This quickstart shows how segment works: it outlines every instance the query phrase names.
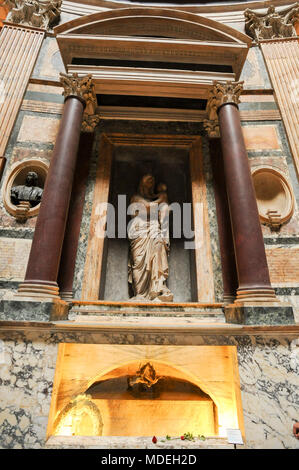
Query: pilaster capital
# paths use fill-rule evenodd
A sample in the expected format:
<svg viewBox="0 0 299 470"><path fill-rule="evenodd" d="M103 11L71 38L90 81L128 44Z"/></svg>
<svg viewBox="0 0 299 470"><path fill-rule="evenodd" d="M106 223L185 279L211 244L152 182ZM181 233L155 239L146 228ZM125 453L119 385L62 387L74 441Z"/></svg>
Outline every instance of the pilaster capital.
<svg viewBox="0 0 299 470"><path fill-rule="evenodd" d="M244 11L245 19L245 31L249 36L258 41L269 39L285 38L292 37L297 35L294 25L299 19L299 3L296 3L278 12L272 4L265 13L258 13L253 10L247 9Z"/></svg>
<svg viewBox="0 0 299 470"><path fill-rule="evenodd" d="M4 4L7 5L10 10L5 21L17 24L39 28L47 30L59 22L62 0L4 0Z"/></svg>
<svg viewBox="0 0 299 470"><path fill-rule="evenodd" d="M99 124L100 120L100 116L97 114L93 115L89 115L84 113L83 118L81 129L82 132L90 133L94 132L96 126Z"/></svg>
<svg viewBox="0 0 299 470"><path fill-rule="evenodd" d="M97 100L95 91L95 87L93 82L91 73L80 78L77 73L71 75L60 73L60 82L64 88L63 95L66 99L71 96L77 97L84 102L85 106L84 113L90 115L94 114L97 104Z"/></svg>
<svg viewBox="0 0 299 470"><path fill-rule="evenodd" d="M207 105L207 111L210 119L214 119L215 114L218 110L220 106L226 103L230 103L238 105L240 102L239 98L243 90L243 82L238 82L228 81L224 83L218 82L213 82L213 87L210 93Z"/></svg>
<svg viewBox="0 0 299 470"><path fill-rule="evenodd" d="M74 96L80 99L85 105L84 113L83 114L82 126L81 128L82 132L93 132L95 128L98 124L100 120L100 116L96 114L97 100L95 90L95 86L91 74L81 77L79 77L77 73L71 75L60 73L60 80L64 88L63 94L66 100L69 96Z"/></svg>

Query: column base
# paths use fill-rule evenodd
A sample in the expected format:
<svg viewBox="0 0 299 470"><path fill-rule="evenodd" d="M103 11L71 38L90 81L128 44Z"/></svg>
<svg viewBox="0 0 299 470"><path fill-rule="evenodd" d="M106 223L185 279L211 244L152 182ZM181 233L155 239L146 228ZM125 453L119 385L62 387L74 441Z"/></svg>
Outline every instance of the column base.
<svg viewBox="0 0 299 470"><path fill-rule="evenodd" d="M278 306L276 303L266 305L258 304L244 305L242 301L238 304L236 303L224 306L224 311L226 323L249 325L278 325L295 324L295 320L293 308L290 304L282 304Z"/></svg>
<svg viewBox="0 0 299 470"><path fill-rule="evenodd" d="M73 292L71 291L61 291L60 294L60 298L65 301L68 302L72 302L73 300Z"/></svg>
<svg viewBox="0 0 299 470"><path fill-rule="evenodd" d="M268 304L269 302L274 303L280 303L276 296L273 287L267 288L255 288L251 289L241 288L237 289L237 295L234 303L247 303L251 305L256 302L264 304L264 303Z"/></svg>
<svg viewBox="0 0 299 470"><path fill-rule="evenodd" d="M226 304L232 304L235 300L235 295L225 294L223 296L223 303Z"/></svg>
<svg viewBox="0 0 299 470"><path fill-rule="evenodd" d="M48 283L41 281L34 282L32 281L25 281L19 285L18 290L17 296L39 298L54 298L59 299L59 289L57 283Z"/></svg>

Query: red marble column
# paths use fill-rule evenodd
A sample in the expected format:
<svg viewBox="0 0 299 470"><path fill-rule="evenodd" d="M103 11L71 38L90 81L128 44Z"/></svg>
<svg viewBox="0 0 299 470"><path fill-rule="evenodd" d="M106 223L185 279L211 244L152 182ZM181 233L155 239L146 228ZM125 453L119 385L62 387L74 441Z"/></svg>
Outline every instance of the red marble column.
<svg viewBox="0 0 299 470"><path fill-rule="evenodd" d="M234 245L239 287L237 291L237 301L276 301L275 294L270 282L269 274L255 193L252 181L248 158L243 137L237 101L240 90L235 83L237 95L231 89L227 95L224 85L217 89L219 102L218 112L224 168Z"/></svg>
<svg viewBox="0 0 299 470"><path fill-rule="evenodd" d="M234 302L238 285L238 281L235 258L232 232L231 228L228 202L224 175L223 158L221 148L221 143L219 138L211 138L209 143L212 168L213 172L214 190L215 198L219 240L222 271L223 285L223 299L225 304Z"/></svg>
<svg viewBox="0 0 299 470"><path fill-rule="evenodd" d="M84 109L86 103L84 99L91 85L91 76L81 79L76 76L63 75L61 79L64 87L65 103L62 117L43 194L42 200L36 225L24 282L20 284L18 291L20 295L29 296L58 297L59 293L57 279L71 195Z"/></svg>
<svg viewBox="0 0 299 470"><path fill-rule="evenodd" d="M60 293L60 297L64 300L71 301L73 297L73 286L74 274L80 230L82 216L84 204L85 193L93 142L93 133L81 133L78 154L78 158L75 173L73 187L66 228L60 263L58 278L58 282Z"/></svg>

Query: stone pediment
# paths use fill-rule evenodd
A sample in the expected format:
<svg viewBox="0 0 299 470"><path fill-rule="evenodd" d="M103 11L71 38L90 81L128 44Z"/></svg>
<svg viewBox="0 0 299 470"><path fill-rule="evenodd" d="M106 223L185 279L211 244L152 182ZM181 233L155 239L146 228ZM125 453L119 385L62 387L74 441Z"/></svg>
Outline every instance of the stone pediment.
<svg viewBox="0 0 299 470"><path fill-rule="evenodd" d="M252 40L250 37L228 26L198 15L168 8L139 7L137 8L121 8L92 14L75 19L56 27L54 31L66 69L81 74L91 73L95 79L96 90L105 88L108 78L110 87L115 84L114 93L125 86L126 93L132 93L128 86L132 87L141 82L146 86L154 81L159 69L160 73L166 69L168 74L173 74L172 70L185 71L188 77L181 78L182 73L175 79L185 87L192 70L192 82L195 80L199 87L209 87L216 80L238 80ZM181 90L173 90L171 96L180 96ZM143 89L142 94L148 94L154 90ZM169 82L169 77L164 77L162 81ZM146 72L150 77L145 77Z"/></svg>
<svg viewBox="0 0 299 470"><path fill-rule="evenodd" d="M235 43L250 43L250 38L244 34L223 24L195 14L164 8L156 8L140 7L138 8L124 8L102 12L78 18L55 28L55 34L105 35L151 37L158 37L182 39L192 39L204 41L211 41Z"/></svg>

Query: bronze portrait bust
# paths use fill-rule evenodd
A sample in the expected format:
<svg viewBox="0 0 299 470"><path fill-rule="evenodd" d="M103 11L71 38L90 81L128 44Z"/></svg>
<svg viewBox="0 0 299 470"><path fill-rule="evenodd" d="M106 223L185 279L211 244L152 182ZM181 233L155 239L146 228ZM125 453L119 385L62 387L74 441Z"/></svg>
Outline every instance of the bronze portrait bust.
<svg viewBox="0 0 299 470"><path fill-rule="evenodd" d="M14 205L18 206L22 201L27 201L30 205L30 207L34 207L40 203L42 198L43 190L42 188L38 186L38 177L37 173L33 171L28 171L24 185L19 185L11 187L11 201Z"/></svg>

